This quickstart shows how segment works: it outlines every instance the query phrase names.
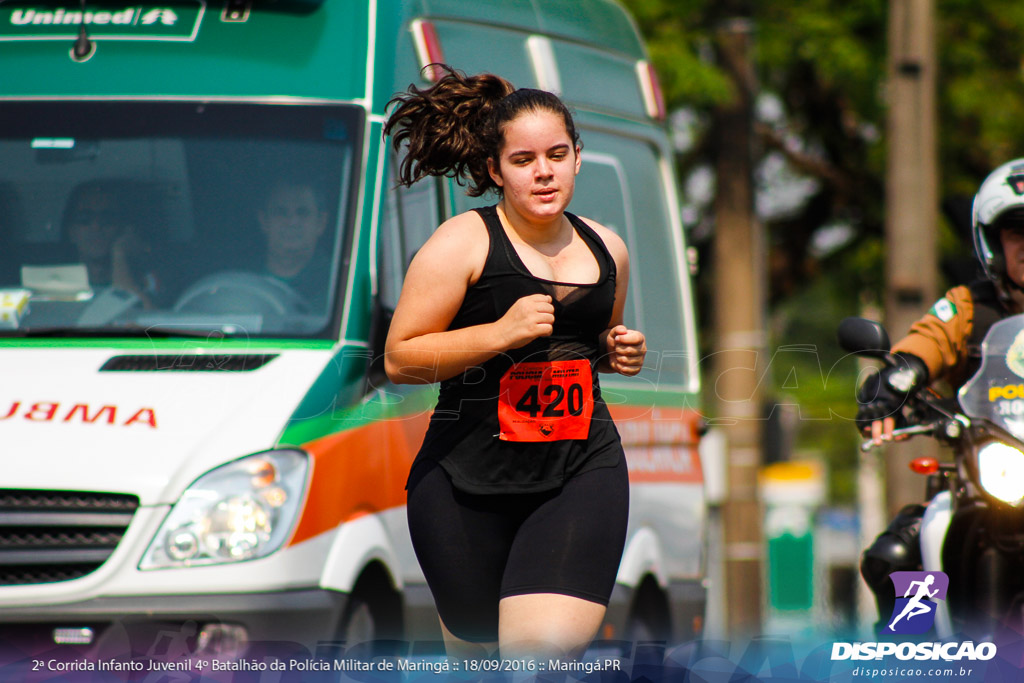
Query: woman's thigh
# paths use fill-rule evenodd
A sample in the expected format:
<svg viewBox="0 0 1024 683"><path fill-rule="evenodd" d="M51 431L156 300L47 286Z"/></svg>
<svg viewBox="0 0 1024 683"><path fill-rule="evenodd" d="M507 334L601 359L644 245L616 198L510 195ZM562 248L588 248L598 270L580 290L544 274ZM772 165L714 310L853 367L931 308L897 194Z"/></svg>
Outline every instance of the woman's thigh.
<svg viewBox="0 0 1024 683"><path fill-rule="evenodd" d="M617 574L625 541L629 501L628 475L624 457L617 466L592 470L576 476L569 480L558 494L543 502L525 518L514 537L507 559L501 589L501 597L538 593L553 593L571 596L607 605Z"/></svg>
<svg viewBox="0 0 1024 683"><path fill-rule="evenodd" d="M440 618L450 633L460 639L472 642L492 642L497 640L498 609L501 581L517 523L499 510L480 505L475 496L467 496L454 489L448 476L440 466L425 465L431 470L418 476L408 495L407 513L414 550L434 599Z"/></svg>
<svg viewBox="0 0 1024 683"><path fill-rule="evenodd" d="M465 494L455 489L442 467L434 465L416 477L408 495L408 516L413 545L444 626L456 637L471 642L491 642L498 638L499 601L509 596L544 593L560 594L606 605L616 576L624 542L628 509L628 479L624 459L618 467L593 470L571 479L561 490L543 494L482 496Z"/></svg>

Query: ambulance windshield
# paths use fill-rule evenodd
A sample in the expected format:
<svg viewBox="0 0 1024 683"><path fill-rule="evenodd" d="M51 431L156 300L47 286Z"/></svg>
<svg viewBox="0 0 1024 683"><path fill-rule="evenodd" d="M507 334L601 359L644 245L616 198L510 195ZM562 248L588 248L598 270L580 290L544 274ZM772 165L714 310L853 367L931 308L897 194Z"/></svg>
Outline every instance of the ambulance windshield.
<svg viewBox="0 0 1024 683"><path fill-rule="evenodd" d="M154 332L162 334L329 338L337 334L345 278L342 271L354 210L363 121L360 108L342 105L114 101L7 102L0 109L0 335L132 336Z"/></svg>

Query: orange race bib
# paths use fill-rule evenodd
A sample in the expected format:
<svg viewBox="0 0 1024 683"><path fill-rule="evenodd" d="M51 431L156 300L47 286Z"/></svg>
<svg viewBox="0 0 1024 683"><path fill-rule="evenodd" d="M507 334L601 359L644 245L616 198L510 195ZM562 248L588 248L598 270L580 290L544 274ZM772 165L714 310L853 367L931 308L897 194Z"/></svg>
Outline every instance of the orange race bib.
<svg viewBox="0 0 1024 683"><path fill-rule="evenodd" d="M539 362L526 362L513 365L500 380L498 414L501 440L521 442L544 442L587 438L593 410L593 388L590 362L584 359L563 361Z"/></svg>

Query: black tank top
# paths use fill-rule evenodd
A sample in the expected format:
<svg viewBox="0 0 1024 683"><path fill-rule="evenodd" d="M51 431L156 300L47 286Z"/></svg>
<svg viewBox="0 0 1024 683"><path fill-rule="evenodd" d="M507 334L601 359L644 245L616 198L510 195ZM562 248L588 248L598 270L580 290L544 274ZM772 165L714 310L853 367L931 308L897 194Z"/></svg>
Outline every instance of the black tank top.
<svg viewBox="0 0 1024 683"><path fill-rule="evenodd" d="M617 465L622 453L619 437L599 390L597 364L604 352L598 337L608 327L614 302L616 273L614 261L600 237L574 214L564 214L595 256L601 269L597 282L590 284L561 283L534 277L522 262L500 223L495 206L477 209L489 232L490 247L481 276L469 289L449 329L458 329L498 321L519 298L534 294L550 294L556 311L552 336L537 339L522 348L510 350L441 383L439 399L409 479L415 477L418 466L432 460L444 468L458 489L471 493L528 493L557 488L573 475L596 468Z"/></svg>

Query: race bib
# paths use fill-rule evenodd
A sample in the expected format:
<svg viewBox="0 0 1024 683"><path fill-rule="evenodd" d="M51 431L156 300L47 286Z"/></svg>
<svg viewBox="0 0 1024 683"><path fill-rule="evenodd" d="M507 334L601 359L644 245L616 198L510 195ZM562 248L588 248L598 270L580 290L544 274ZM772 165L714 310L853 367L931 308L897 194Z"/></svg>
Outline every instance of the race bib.
<svg viewBox="0 0 1024 683"><path fill-rule="evenodd" d="M593 388L590 362L584 359L563 361L519 363L511 367L501 379L498 412L501 440L521 442L543 442L587 438L593 409Z"/></svg>

